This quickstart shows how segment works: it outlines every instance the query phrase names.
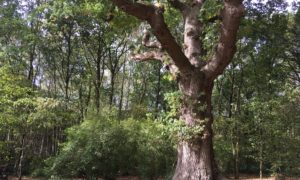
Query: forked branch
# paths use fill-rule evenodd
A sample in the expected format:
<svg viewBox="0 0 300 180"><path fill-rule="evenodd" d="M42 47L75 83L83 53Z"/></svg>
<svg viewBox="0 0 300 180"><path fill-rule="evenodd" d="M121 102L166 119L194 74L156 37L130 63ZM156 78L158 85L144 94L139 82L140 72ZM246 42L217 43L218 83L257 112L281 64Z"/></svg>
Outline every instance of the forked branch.
<svg viewBox="0 0 300 180"><path fill-rule="evenodd" d="M181 73L185 74L190 73L193 67L183 52L180 46L172 35L169 29L164 20L163 14L161 8L157 7L153 5L147 5L139 3L134 3L128 0L111 0L115 5L125 12L136 17L141 20L147 21L150 25L153 33L156 37L160 43L162 47L169 55L174 63L178 68Z"/></svg>
<svg viewBox="0 0 300 180"><path fill-rule="evenodd" d="M147 51L149 52L145 52L140 54L136 54L132 55L131 59L132 58L134 60L142 62L146 61L155 60L160 61L162 62L165 55L163 52L157 51Z"/></svg>
<svg viewBox="0 0 300 180"><path fill-rule="evenodd" d="M161 44L159 42L155 41L150 41L150 38L151 36L149 31L145 31L144 34L143 38L142 43L145 47L152 48L162 49Z"/></svg>
<svg viewBox="0 0 300 180"><path fill-rule="evenodd" d="M222 74L224 70L231 61L236 51L236 45L237 34L239 27L240 21L244 14L244 7L241 0L224 0L224 8L221 13L222 22L221 25L221 33L219 41L216 48L216 51L213 57L203 68L206 74L211 80L215 79L218 75Z"/></svg>
<svg viewBox="0 0 300 180"><path fill-rule="evenodd" d="M139 62L154 61L158 61L162 62L174 77L176 77L176 75L178 72L179 71L177 66L172 63L173 62L168 62L166 59L166 54L164 52L160 51L149 51L144 53L136 54L132 55L131 59L135 60Z"/></svg>

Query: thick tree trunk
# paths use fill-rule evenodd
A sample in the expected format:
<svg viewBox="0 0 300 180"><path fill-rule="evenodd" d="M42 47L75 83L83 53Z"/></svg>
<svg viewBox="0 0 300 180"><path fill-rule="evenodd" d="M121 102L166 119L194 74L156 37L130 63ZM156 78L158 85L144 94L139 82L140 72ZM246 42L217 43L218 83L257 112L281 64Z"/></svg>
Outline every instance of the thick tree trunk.
<svg viewBox="0 0 300 180"><path fill-rule="evenodd" d="M186 137L182 137L182 140L178 147L178 155L176 171L173 180L207 180L220 179L214 159L212 144L212 139L213 135L211 126L213 122L211 100L213 82L226 68L232 59L236 50L235 46L237 33L241 18L244 13L244 7L241 0L223 0L224 7L220 12L219 16L221 20L220 37L213 56L210 60L206 61L202 60L203 51L201 35L202 34L203 24L199 20L199 13L205 0L194 0L189 3L178 0L167 1L176 9L179 10L183 17L184 21L184 40L183 49L176 41L164 20L163 12L165 8L152 4L148 5L134 1L124 0L113 0L111 1L123 11L143 21L147 21L152 28L152 32L159 42L159 45L152 46L158 43L149 43L149 37L146 35L144 46L158 49L160 50L152 51L134 56L134 60L145 61L156 59L165 63L161 50L163 49L169 56L171 60L170 65L170 71L177 80L181 91L183 95L181 106L181 114L180 118L192 133Z"/></svg>
<svg viewBox="0 0 300 180"><path fill-rule="evenodd" d="M183 101L181 109L181 115L180 119L184 121L186 126L192 128L192 135L189 134L188 140L184 137L178 148L178 154L177 165L173 179L174 180L209 180L218 179L218 173L214 157L212 141L213 135L212 128L211 126L213 121L211 101L213 82L206 79L203 74L199 71L188 77L191 79L182 78L179 83L183 96Z"/></svg>
<svg viewBox="0 0 300 180"><path fill-rule="evenodd" d="M200 139L193 141L185 141L181 142L178 148L178 154L177 165L175 173L173 180L208 180L217 179L217 173L214 161L214 157L212 147L212 139L210 135L204 139Z"/></svg>

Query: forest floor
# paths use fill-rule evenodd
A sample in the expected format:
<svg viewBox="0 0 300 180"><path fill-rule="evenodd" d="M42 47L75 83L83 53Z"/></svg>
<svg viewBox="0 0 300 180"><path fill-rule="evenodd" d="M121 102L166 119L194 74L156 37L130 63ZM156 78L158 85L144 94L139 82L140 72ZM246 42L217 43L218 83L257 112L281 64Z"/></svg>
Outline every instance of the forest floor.
<svg viewBox="0 0 300 180"><path fill-rule="evenodd" d="M240 180L279 180L278 178L274 177L265 177L261 179L258 177L254 175L241 175L239 179ZM124 177L118 177L117 180L141 180L137 177L131 176L128 176ZM23 177L22 180L47 180L47 178L39 178ZM285 177L284 180L300 180L300 177ZM9 180L18 180L18 178L13 176L9 176L8 179ZM75 178L71 180L85 180L80 178L79 178ZM156 180L166 180L163 178L159 178ZM97 180L105 180L101 178L100 178ZM234 179L233 177L229 177L230 179Z"/></svg>
<svg viewBox="0 0 300 180"><path fill-rule="evenodd" d="M300 177L296 177L280 176L281 177L278 176L264 177L261 179L258 177L260 176L248 174L241 174L239 180L281 180L281 179L284 180L300 180ZM234 177L232 176L228 176L229 179L234 179Z"/></svg>

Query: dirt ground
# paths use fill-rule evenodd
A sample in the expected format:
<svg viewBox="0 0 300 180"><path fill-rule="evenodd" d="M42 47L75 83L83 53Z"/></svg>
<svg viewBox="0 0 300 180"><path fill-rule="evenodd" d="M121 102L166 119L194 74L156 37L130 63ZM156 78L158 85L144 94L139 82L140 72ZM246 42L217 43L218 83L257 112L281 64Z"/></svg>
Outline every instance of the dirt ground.
<svg viewBox="0 0 300 180"><path fill-rule="evenodd" d="M275 177L266 177L262 179L258 178L257 176L249 175L242 175L239 180L282 180ZM126 177L120 177L116 179L118 180L142 180L137 177L132 176L128 176ZM45 178L37 178L25 177L21 179L24 180L48 180ZM284 180L300 180L300 177L285 177ZM9 175L8 180L18 180L18 178L16 177L10 176ZM85 180L83 179L79 178L75 178L71 180ZM164 178L160 178L156 180L164 180ZM97 180L105 180L101 178L100 178ZM230 179L234 179L235 178L229 177Z"/></svg>
<svg viewBox="0 0 300 180"><path fill-rule="evenodd" d="M251 175L244 174L240 175L240 176L239 180L300 180L300 177L287 177L281 176L283 178L278 177L280 176L275 177L264 177L261 179L256 175ZM229 176L229 179L234 179L233 176Z"/></svg>
<svg viewBox="0 0 300 180"><path fill-rule="evenodd" d="M258 177L242 177L238 179L241 180L280 180L282 179L275 178L277 177L265 177L261 179ZM286 177L283 179L281 180L294 180L300 180L300 178L294 177ZM231 178L229 179L233 179L235 178Z"/></svg>

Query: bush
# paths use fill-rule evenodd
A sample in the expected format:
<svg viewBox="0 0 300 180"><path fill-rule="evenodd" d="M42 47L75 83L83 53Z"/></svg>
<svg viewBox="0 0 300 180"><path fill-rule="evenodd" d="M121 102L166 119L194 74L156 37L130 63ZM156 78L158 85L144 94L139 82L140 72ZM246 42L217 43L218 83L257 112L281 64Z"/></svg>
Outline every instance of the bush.
<svg viewBox="0 0 300 180"><path fill-rule="evenodd" d="M73 177L78 176L83 176L89 178L103 176L107 178L113 178L118 175L125 175L127 174L153 178L159 176L168 174L171 170L174 162L175 152L173 145L163 135L163 129L161 125L155 122L148 120L142 120L128 119L120 121L111 113L106 112L101 115L93 115L86 119L82 124L68 129L68 141L62 145L62 149L58 156L48 159L47 162L48 166L45 171L48 176Z"/></svg>

